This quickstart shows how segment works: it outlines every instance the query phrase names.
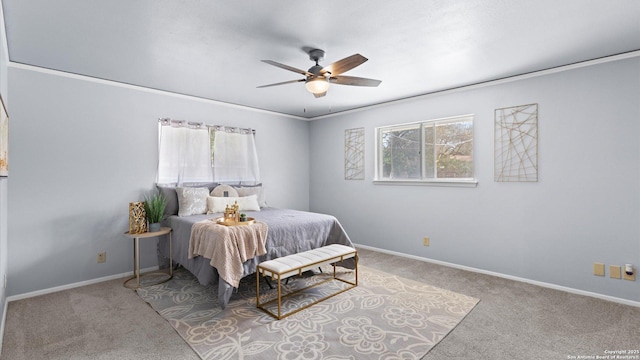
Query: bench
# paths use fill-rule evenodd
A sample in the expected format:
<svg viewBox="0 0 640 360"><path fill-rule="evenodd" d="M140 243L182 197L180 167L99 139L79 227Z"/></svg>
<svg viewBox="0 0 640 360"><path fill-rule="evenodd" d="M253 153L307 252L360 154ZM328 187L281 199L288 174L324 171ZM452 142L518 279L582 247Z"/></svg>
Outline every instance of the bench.
<svg viewBox="0 0 640 360"><path fill-rule="evenodd" d="M358 280L358 260L357 251L353 248L348 246L336 244L326 246L266 261L259 264L256 269L256 306L260 309L279 320L320 302L357 286ZM352 286L348 287L297 309L286 314L282 314L281 310L282 304L282 299L331 280L339 280ZM325 280L282 296L281 285L281 280L296 275L300 275L304 272L326 264L333 264L333 276ZM260 303L260 277L270 277L270 278L277 281L277 298L271 300L264 303ZM336 263L350 258L354 258L355 262L355 281L346 280L336 276ZM277 301L277 315L265 307Z"/></svg>

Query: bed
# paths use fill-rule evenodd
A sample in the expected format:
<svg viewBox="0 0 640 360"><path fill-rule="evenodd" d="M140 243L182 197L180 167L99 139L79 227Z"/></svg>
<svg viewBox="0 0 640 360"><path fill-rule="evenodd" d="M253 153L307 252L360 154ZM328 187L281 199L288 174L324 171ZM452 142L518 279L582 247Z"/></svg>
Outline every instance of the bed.
<svg viewBox="0 0 640 360"><path fill-rule="evenodd" d="M287 209L265 207L257 211L246 211L247 217L252 217L257 221L266 223L268 227L266 242L266 254L248 260L242 264L243 270L243 276L254 274L257 264L264 261L332 244L340 244L354 247L352 243L342 226L334 216L323 214ZM217 269L211 266L209 259L199 256L189 259L189 244L192 228L195 223L221 217L222 213L183 216L171 215L163 223L172 228L172 255L174 263L179 264L195 275L201 285L218 285L218 299L221 307L225 308L233 292L234 287L219 277ZM169 246L167 237L163 237L158 244L159 255L165 258L169 258ZM353 259L348 259L342 266L353 268Z"/></svg>

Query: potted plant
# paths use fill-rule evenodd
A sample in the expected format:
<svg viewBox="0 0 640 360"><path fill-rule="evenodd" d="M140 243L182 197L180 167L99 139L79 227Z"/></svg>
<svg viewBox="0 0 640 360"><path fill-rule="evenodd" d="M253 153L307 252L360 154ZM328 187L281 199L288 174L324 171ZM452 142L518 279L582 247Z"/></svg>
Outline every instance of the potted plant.
<svg viewBox="0 0 640 360"><path fill-rule="evenodd" d="M165 197L159 192L155 192L151 197L145 195L145 209L147 220L149 223L149 232L154 232L160 230L160 224L164 217L164 212L167 202Z"/></svg>

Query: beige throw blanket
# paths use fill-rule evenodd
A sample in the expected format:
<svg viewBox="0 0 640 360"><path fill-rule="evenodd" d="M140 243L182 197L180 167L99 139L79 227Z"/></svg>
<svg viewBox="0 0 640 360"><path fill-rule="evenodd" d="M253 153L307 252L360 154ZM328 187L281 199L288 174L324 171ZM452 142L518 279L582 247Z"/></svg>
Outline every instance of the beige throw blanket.
<svg viewBox="0 0 640 360"><path fill-rule="evenodd" d="M268 227L266 223L256 222L250 225L232 226L226 226L217 224L214 219L209 219L194 224L191 231L188 259L200 256L210 259L210 265L216 268L221 278L236 289L244 273L243 262L258 256L266 254L266 242Z"/></svg>

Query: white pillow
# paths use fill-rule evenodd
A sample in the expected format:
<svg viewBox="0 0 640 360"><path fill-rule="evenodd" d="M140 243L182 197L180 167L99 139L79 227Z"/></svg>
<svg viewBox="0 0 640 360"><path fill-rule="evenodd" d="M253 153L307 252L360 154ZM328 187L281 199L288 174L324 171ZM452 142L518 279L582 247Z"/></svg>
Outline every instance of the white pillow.
<svg viewBox="0 0 640 360"><path fill-rule="evenodd" d="M209 188L203 188L177 187L176 191L178 199L178 216L182 217L199 214L205 214L207 210L207 197L209 194Z"/></svg>
<svg viewBox="0 0 640 360"><path fill-rule="evenodd" d="M214 188L211 192L210 195L216 197L224 197L224 192L227 192L227 197L239 197L239 195L235 188L231 186L222 184L224 185L219 185Z"/></svg>
<svg viewBox="0 0 640 360"><path fill-rule="evenodd" d="M219 213L223 213L227 205L232 206L236 201L240 211L260 211L256 195L253 195L245 197L217 197L207 196L207 214Z"/></svg>

